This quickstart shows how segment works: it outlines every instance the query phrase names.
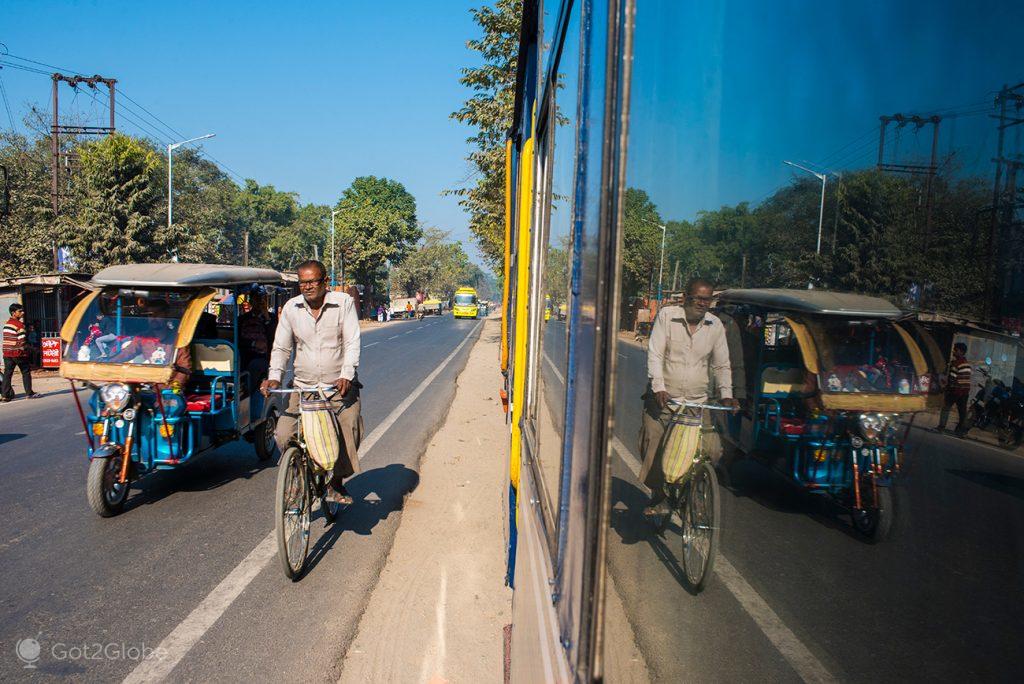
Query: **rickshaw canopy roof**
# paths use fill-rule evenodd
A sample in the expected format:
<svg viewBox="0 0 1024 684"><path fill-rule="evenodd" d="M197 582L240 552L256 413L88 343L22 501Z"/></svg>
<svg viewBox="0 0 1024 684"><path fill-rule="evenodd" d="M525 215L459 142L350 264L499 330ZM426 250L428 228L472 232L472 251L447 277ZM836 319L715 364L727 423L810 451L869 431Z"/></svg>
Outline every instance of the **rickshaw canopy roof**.
<svg viewBox="0 0 1024 684"><path fill-rule="evenodd" d="M262 284L281 284L284 280L284 276L276 270L232 265L175 263L152 263L150 264L129 264L106 267L93 277L92 282L101 286L189 288L210 287L228 287L253 283Z"/></svg>
<svg viewBox="0 0 1024 684"><path fill-rule="evenodd" d="M898 318L904 314L899 308L882 298L865 295L817 290L775 289L729 289L717 294L719 304L740 304L760 306L772 309L810 314L893 319Z"/></svg>

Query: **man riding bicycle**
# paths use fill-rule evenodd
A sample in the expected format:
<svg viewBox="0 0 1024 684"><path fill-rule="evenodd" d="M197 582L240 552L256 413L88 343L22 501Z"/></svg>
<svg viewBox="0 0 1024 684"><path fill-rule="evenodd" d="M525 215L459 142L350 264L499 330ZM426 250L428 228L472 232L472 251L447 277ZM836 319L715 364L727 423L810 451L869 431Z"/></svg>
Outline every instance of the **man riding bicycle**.
<svg viewBox="0 0 1024 684"><path fill-rule="evenodd" d="M709 370L713 374L721 397L721 404L735 409L739 406L732 393L732 372L725 326L719 318L709 312L713 297L713 286L709 281L696 278L687 283L683 306L667 305L659 310L653 325L648 346L648 368L649 384L644 395L644 412L640 441L644 459L639 479L653 492L644 515L654 515L660 512L665 501L664 482L659 447L671 414L669 402L673 398L700 403L708 400Z"/></svg>
<svg viewBox="0 0 1024 684"><path fill-rule="evenodd" d="M358 316L354 300L348 293L328 291L326 267L320 261L310 260L297 267L301 295L288 300L282 308L272 347L268 377L261 385L261 392L268 397L271 390L280 388L284 373L294 349L294 385L299 388L331 385L338 390L329 400L338 421L340 453L325 498L339 504L352 504L352 498L342 484L345 478L359 471L357 450L363 430L357 373L360 353L360 334ZM291 394L288 407L278 421L274 440L282 454L296 432L300 398L298 394Z"/></svg>

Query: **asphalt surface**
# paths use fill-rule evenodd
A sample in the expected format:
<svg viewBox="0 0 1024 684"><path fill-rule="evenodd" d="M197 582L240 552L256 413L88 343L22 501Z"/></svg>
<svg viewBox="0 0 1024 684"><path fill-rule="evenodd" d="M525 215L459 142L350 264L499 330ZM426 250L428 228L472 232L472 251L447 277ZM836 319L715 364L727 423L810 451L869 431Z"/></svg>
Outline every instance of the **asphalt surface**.
<svg viewBox="0 0 1024 684"><path fill-rule="evenodd" d="M642 392L646 381L646 353L638 347L620 342L617 373L611 522L608 567L622 600L631 631L653 680L668 681L1018 681L1024 665L1021 630L1024 612L1024 458L996 448L916 429L910 430L905 471L896 490L897 525L889 541L870 545L851 528L848 516L796 488L759 461L744 458L730 469L732 484L721 487L721 549L715 575L703 593L693 594L683 578L678 526L659 537L641 515L648 496L637 480ZM549 323L548 336L558 336L560 323Z"/></svg>
<svg viewBox="0 0 1024 684"><path fill-rule="evenodd" d="M247 441L228 444L188 468L155 474L135 484L125 513L111 519L98 518L86 504L84 435L68 391L33 401L18 401L0 407L0 565L3 569L0 680L40 680L71 676L82 681L121 681L137 667L139 651L158 647L237 568L272 531L276 464L261 465ZM431 435L443 421L454 396L455 379L469 356L470 340L361 460L362 472L347 485L357 502L331 527L314 511L310 548L311 568L298 584L285 579L276 555L261 567L191 647L169 675L175 681L319 681L338 678L339 665L389 551L399 521L403 496L417 486L419 457ZM449 315L364 331L360 373L363 414L368 435L469 336L480 334L476 321L456 321ZM18 640L35 639L42 648L34 669L26 669L14 650Z"/></svg>

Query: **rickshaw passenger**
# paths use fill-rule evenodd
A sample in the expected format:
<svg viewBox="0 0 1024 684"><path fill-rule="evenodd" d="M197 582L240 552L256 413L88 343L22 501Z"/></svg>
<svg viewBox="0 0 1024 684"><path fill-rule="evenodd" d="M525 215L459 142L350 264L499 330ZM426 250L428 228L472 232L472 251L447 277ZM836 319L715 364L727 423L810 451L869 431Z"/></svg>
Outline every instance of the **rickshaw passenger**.
<svg viewBox="0 0 1024 684"><path fill-rule="evenodd" d="M248 372L248 390L250 394L256 390L267 375L269 367L269 355L273 337L272 319L267 310L267 301L264 287L254 284L250 289L250 309L239 317L239 343L242 369Z"/></svg>
<svg viewBox="0 0 1024 684"><path fill-rule="evenodd" d="M652 493L644 515L657 515L666 498L659 449L670 414L668 403L671 398L703 403L708 400L710 369L724 406L739 407L733 396L732 373L725 327L719 318L708 311L713 297L713 283L702 279L693 279L688 282L683 306L669 305L660 309L653 324L648 349L648 388L644 395L644 413L640 441L644 460L640 478Z"/></svg>

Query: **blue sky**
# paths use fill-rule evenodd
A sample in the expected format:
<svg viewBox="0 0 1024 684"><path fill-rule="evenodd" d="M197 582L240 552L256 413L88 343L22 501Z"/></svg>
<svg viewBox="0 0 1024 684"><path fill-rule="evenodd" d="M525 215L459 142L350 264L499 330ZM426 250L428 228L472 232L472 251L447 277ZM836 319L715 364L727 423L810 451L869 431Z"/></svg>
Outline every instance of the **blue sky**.
<svg viewBox="0 0 1024 684"><path fill-rule="evenodd" d="M303 202L333 203L354 178L361 175L385 176L401 181L417 199L419 219L448 230L479 260L455 198L439 196L442 190L456 186L472 172L466 161L468 129L448 118L468 94L458 83L459 68L479 62L464 42L478 33L468 11L480 1L302 2L53 2L3 0L0 40L10 53L59 66L118 78L121 90L187 137L216 132L204 149L236 173L299 194ZM0 71L19 128L27 103L50 111L49 78L7 68ZM73 104L85 115L95 107L84 94ZM132 134L146 133L123 117L119 127ZM61 91L63 113L72 100L70 88ZM0 111L0 127L8 127L6 112Z"/></svg>
<svg viewBox="0 0 1024 684"><path fill-rule="evenodd" d="M960 172L992 177L997 128L988 116L996 89L1024 81L1019 32L1024 23L1024 4L1016 0L965 2L942 0L925 5L907 2L813 2L806 0L691 2L647 0L637 6L631 113L628 183L647 189L664 219L692 219L697 211L748 200L756 203L800 173L783 164L783 160L819 164L836 171L873 165L877 157L879 115L944 110L973 114L945 119L940 125L940 156L953 152ZM910 126L898 134L892 126L887 141L887 161L926 162L931 142L931 128L915 133ZM1010 150L1018 143L1019 131L1007 137Z"/></svg>

